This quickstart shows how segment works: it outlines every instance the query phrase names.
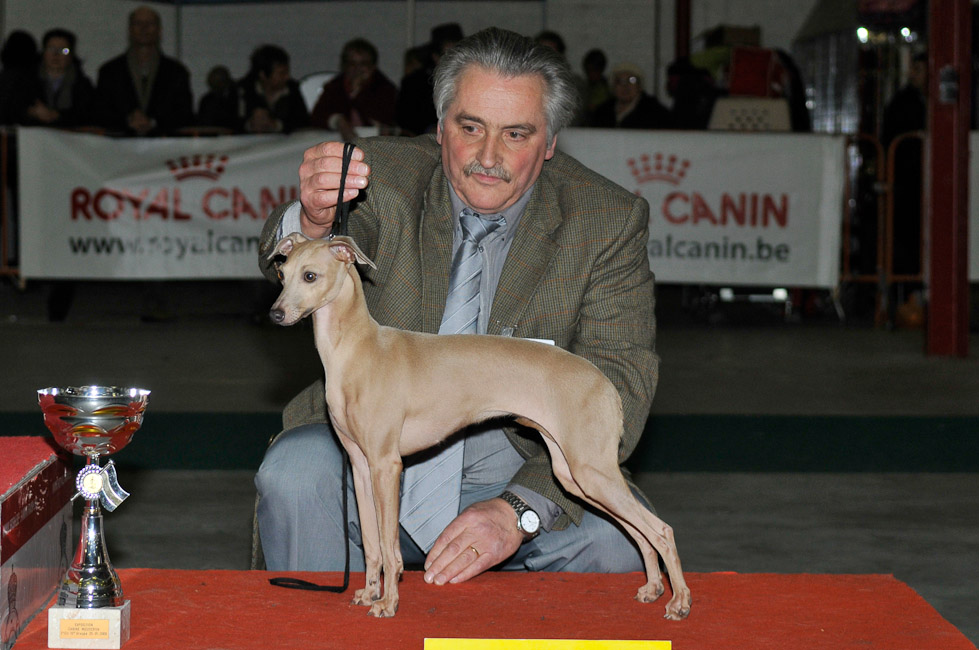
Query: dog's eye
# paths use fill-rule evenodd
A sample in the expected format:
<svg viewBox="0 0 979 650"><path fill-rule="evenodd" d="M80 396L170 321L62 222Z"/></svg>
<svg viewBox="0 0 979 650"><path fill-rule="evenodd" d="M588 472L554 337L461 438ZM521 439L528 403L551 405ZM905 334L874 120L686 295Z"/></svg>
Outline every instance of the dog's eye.
<svg viewBox="0 0 979 650"><path fill-rule="evenodd" d="M310 283L315 282L318 276L314 272L308 271L305 272L303 277L305 282Z"/></svg>

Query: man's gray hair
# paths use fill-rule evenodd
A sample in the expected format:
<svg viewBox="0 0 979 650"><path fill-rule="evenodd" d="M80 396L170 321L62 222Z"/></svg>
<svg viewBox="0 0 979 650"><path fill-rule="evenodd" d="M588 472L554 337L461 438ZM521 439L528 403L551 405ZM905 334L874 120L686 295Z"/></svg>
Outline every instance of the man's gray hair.
<svg viewBox="0 0 979 650"><path fill-rule="evenodd" d="M579 98L572 71L564 58L552 49L535 43L534 39L495 27L485 29L462 40L444 54L434 72L434 101L440 126L456 96L458 80L462 72L470 66L478 66L495 72L507 79L527 75L537 75L545 84L544 104L547 122L547 138L549 143L558 132L570 124L578 109Z"/></svg>

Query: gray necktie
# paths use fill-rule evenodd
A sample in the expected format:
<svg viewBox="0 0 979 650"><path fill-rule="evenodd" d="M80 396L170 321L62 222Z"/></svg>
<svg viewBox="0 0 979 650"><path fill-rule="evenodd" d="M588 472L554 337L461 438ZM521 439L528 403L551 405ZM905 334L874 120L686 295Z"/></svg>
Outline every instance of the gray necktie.
<svg viewBox="0 0 979 650"><path fill-rule="evenodd" d="M427 552L444 529L459 512L464 445L464 440L460 437L436 455L405 469L400 521L419 547ZM480 252L482 239L505 224L505 219L491 221L466 208L459 214L464 241L456 252L452 263L447 302L438 334L463 334L476 333L479 311L479 290L482 262Z"/></svg>

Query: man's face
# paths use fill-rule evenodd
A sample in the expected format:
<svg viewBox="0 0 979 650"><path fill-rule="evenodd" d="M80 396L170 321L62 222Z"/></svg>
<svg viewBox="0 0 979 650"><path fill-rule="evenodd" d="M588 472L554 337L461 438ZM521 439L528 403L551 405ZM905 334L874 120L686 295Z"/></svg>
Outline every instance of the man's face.
<svg viewBox="0 0 979 650"><path fill-rule="evenodd" d="M43 53L43 60L45 68L49 73L54 73L59 74L64 72L68 65L71 51L67 39L53 35L46 43Z"/></svg>
<svg viewBox="0 0 979 650"><path fill-rule="evenodd" d="M546 117L544 109L544 81L537 76L527 75L507 79L492 71L476 66L471 66L462 72L458 80L456 96L439 126L437 136L442 148L443 169L453 188L466 205L483 215L499 213L514 204L538 178L544 162L554 155L557 137L548 142Z"/></svg>
<svg viewBox="0 0 979 650"><path fill-rule="evenodd" d="M376 67L369 54L359 51L353 50L344 55L343 66L343 71L346 77L352 82L361 83L369 79L373 73Z"/></svg>
<svg viewBox="0 0 979 650"><path fill-rule="evenodd" d="M271 74L267 74L261 71L259 73L259 78L267 95L272 94L280 91L286 87L290 78L290 66L277 63L272 66Z"/></svg>
<svg viewBox="0 0 979 650"><path fill-rule="evenodd" d="M627 103L635 100L642 93L641 82L639 78L628 72L618 72L614 74L612 81L612 91L617 100L623 103Z"/></svg>
<svg viewBox="0 0 979 650"><path fill-rule="evenodd" d="M135 46L155 46L159 44L161 31L159 17L156 13L147 8L139 8L132 14L129 24L129 35L130 43Z"/></svg>

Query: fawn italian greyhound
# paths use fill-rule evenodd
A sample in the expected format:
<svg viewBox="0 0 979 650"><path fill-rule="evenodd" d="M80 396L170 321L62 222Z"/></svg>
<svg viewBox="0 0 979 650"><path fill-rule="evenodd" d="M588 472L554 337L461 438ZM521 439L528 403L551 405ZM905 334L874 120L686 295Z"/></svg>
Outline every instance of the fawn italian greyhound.
<svg viewBox="0 0 979 650"><path fill-rule="evenodd" d="M617 454L623 427L622 403L613 383L592 363L554 345L508 337L480 335L438 335L406 331L379 325L369 314L355 262L377 268L348 236L313 241L296 232L280 240L269 257L286 256L277 271L284 288L269 312L273 322L290 326L312 313L315 343L325 369L327 404L333 427L351 461L366 563L366 586L355 592L354 603L370 607L370 616L393 617L399 603L398 584L403 568L399 539L399 488L403 457L433 446L468 425L504 415L539 432L549 451L553 472L565 490L617 520L641 549L647 581L634 597L641 602L653 602L665 592L656 551L663 559L674 594L666 606L665 619L680 620L688 615L692 597L685 582L671 527L636 501L618 465Z"/></svg>

